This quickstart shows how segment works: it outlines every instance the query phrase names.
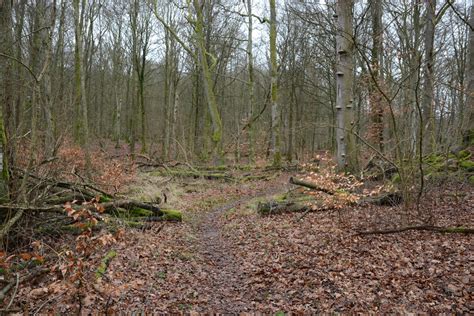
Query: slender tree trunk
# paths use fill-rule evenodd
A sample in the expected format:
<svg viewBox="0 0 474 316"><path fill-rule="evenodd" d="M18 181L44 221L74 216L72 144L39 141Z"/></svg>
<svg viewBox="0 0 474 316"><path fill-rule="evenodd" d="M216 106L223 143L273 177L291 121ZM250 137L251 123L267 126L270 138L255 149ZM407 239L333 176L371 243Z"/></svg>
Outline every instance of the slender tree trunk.
<svg viewBox="0 0 474 316"><path fill-rule="evenodd" d="M14 101L13 97L12 74L12 62L7 56L0 56L0 81L1 85L0 94L0 158L1 171L0 184L5 190L4 194L0 194L0 198L5 198L9 199L9 187L10 183L9 168L13 163L14 154L9 146L9 139L12 131L8 129L11 118L10 114L12 110ZM13 53L12 47L13 41L11 30L12 24L12 9L10 1L0 1L0 41L3 45L0 52L11 57Z"/></svg>
<svg viewBox="0 0 474 316"><path fill-rule="evenodd" d="M255 107L255 90L254 67L253 44L253 27L252 4L252 0L247 0L248 24L247 48L248 68L248 82L249 104L249 114L248 116L250 123L248 127L249 156L249 163L251 164L255 163L255 129L254 125L251 121L254 117Z"/></svg>
<svg viewBox="0 0 474 316"><path fill-rule="evenodd" d="M474 27L474 4L472 4L470 10L470 14L469 23L471 26L469 33L468 53L467 74L467 93L465 105L466 108L463 125L463 137L465 145L472 145L474 142L474 32L471 28Z"/></svg>
<svg viewBox="0 0 474 316"><path fill-rule="evenodd" d="M424 92L422 104L423 114L424 133L427 137L425 144L425 147L428 152L433 151L435 146L435 128L434 101L435 103L434 94L434 41L436 17L436 0L429 0L425 2L426 4L426 16L425 37L424 41L425 49L424 85Z"/></svg>
<svg viewBox="0 0 474 316"><path fill-rule="evenodd" d="M48 68L44 70L41 87L41 92L43 107L45 126L45 136L44 147L46 156L49 157L53 155L55 146L54 127L54 122L52 114L53 109L52 86L51 78L53 73L53 67L49 66L50 62L47 62ZM42 43L41 48L45 55L45 59L49 60L53 53L52 40L56 16L56 2L54 1L49 9L49 19L47 19L47 6L46 2L40 2L39 7L36 14L40 14L40 27L44 27L49 26L49 28L45 28L41 30L39 35Z"/></svg>
<svg viewBox="0 0 474 316"><path fill-rule="evenodd" d="M288 123L288 142L287 159L290 163L292 161L294 154L294 140L295 136L294 123L294 115L296 104L296 85L294 81L296 79L292 78L291 88L290 95Z"/></svg>
<svg viewBox="0 0 474 316"><path fill-rule="evenodd" d="M383 115L384 111L382 101L382 96L379 88L383 87L382 68L383 63L382 59L383 49L383 36L382 13L382 9L383 1L375 1L371 4L372 26L372 51L371 49L372 59L371 63L372 65L372 76L373 82L369 85L370 95L372 127L371 136L373 137L375 146L383 153L384 148L384 124Z"/></svg>
<svg viewBox="0 0 474 316"><path fill-rule="evenodd" d="M270 55L271 77L271 118L272 116L271 125L271 147L273 166L281 166L281 137L280 133L281 123L281 116L278 101L278 83L277 85L278 77L277 52L276 41L277 36L276 5L275 0L269 0L270 8Z"/></svg>
<svg viewBox="0 0 474 316"><path fill-rule="evenodd" d="M169 159L169 152L170 134L169 136L170 122L170 87L171 78L170 63L171 55L170 48L170 37L169 30L165 28L165 69L164 92L164 122L163 127L162 134L164 138L163 146L163 150L162 154L163 160ZM168 23L170 22L168 19Z"/></svg>
<svg viewBox="0 0 474 316"><path fill-rule="evenodd" d="M16 97L14 111L14 120L10 123L14 123L16 129L20 129L22 121L23 103L23 90L24 70L23 66L19 63L15 63L16 83L17 87L16 90ZM18 40L16 42L16 59L19 61L23 60L23 55L22 40L25 15L26 0L21 0L18 4L16 11L16 16L17 22L15 35ZM12 146L13 151L15 147L15 141L9 146ZM13 131L15 134L19 132L18 130Z"/></svg>
<svg viewBox="0 0 474 316"><path fill-rule="evenodd" d="M118 23L117 28L117 32L116 36L114 40L113 59L113 64L112 68L113 74L113 96L115 105L114 116L114 124L113 129L114 137L116 144L116 148L119 148L120 144L121 134L121 121L122 103L121 82L122 84L121 75L123 67L120 64L122 60L121 48L122 42L122 27L120 23Z"/></svg>
<svg viewBox="0 0 474 316"><path fill-rule="evenodd" d="M76 132L75 139L82 147L85 153L86 169L89 170L90 166L90 157L88 149L89 132L88 119L88 113L86 97L86 82L84 72L83 45L83 35L84 19L86 3L85 0L73 0L75 32L75 96L76 114L77 112L76 121Z"/></svg>
<svg viewBox="0 0 474 316"><path fill-rule="evenodd" d="M141 129L141 146L142 144L141 150L142 154L147 152L147 123L146 119L145 98L145 80L146 58L145 46L142 53L142 62L139 77L139 93L140 107Z"/></svg>
<svg viewBox="0 0 474 316"><path fill-rule="evenodd" d="M61 0L61 10L58 23L57 42L55 49L52 66L53 68L53 72L52 85L58 88L52 97L52 104L57 104L52 109L52 115L54 123L54 137L56 140L59 136L59 132L62 131L58 118L60 113L68 113L69 107L64 104L69 104L65 99L64 93L66 84L65 75L64 37L65 37L66 8L67 4L65 0Z"/></svg>

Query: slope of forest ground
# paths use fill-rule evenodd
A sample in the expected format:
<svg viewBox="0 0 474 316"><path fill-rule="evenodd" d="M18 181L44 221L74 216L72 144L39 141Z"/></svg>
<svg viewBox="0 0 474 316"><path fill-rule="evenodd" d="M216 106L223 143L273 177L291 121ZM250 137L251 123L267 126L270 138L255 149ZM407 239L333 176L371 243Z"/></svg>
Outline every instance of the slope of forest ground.
<svg viewBox="0 0 474 316"><path fill-rule="evenodd" d="M96 229L85 245L81 244L81 235L67 234L56 236L46 234L32 242L32 246L16 257L25 264L35 261L36 265L28 271L18 269L13 287L3 299L7 312L52 313L108 313L128 311L143 312L214 312L225 313L258 312L270 313L363 312L385 312L473 313L474 305L472 235L426 231L409 231L391 234L359 235L360 230L383 229L406 225L400 206L381 206L363 203L335 208L323 208L304 213L288 213L263 216L257 212L259 203L297 192L304 193L305 189L289 184L289 177L302 174L295 170L235 170L223 177L177 176L170 167L165 173L160 168L138 173L127 189L129 198L151 200L159 196L165 200L163 204L183 211L183 222L153 222L137 227L122 226ZM474 191L472 185L457 180L437 185L430 185L420 207L432 211L435 226L474 227ZM82 258L70 258L71 250L79 244L92 249ZM29 281L19 282L31 274Z"/></svg>

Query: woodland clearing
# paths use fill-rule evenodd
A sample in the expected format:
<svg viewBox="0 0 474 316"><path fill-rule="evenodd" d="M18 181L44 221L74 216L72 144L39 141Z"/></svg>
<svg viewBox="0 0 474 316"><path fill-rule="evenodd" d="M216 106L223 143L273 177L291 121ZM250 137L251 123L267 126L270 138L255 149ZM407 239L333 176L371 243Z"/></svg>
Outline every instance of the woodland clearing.
<svg viewBox="0 0 474 316"><path fill-rule="evenodd" d="M128 197L135 200L149 201L161 197L160 207L182 210L183 220L179 222L146 222L142 225L113 224L91 230L83 247L91 248L84 252L77 251L84 233L76 232L66 234L44 233L25 247L8 264L11 273L1 282L14 282L13 287L3 299L4 303L12 302L4 312L53 313L96 313L143 312L200 313L215 312L229 314L248 312L308 314L328 311L347 313L361 312L394 313L426 312L433 313L469 313L473 311L473 262L472 235L421 230L411 230L387 234L360 235L361 231L391 229L408 224L400 205L390 206L367 203L345 203L327 208L313 207L311 203L323 199L326 194L288 183L291 176L303 177L309 171L303 166L286 170L231 168L218 171L227 174L227 178L176 176L184 169L177 167L167 176L155 168L139 171L126 189ZM439 185L431 184L420 207L432 209L435 227L473 227L474 192L471 185L459 180ZM289 200L301 195L310 197L302 200L311 211L260 214L258 209L263 202ZM23 278L37 272L30 280L16 284L15 277ZM260 176L246 179L249 175Z"/></svg>

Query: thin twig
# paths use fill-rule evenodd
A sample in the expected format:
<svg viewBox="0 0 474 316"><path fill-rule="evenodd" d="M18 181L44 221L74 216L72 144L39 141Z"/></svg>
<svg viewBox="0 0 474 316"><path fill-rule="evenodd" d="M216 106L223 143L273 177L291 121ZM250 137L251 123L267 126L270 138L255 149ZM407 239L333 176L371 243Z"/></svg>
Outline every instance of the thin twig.
<svg viewBox="0 0 474 316"><path fill-rule="evenodd" d="M64 293L65 292L61 293L49 299L42 303L42 305L35 311L33 315L35 316L38 315L38 314L44 307L47 304L57 299L63 295Z"/></svg>
<svg viewBox="0 0 474 316"><path fill-rule="evenodd" d="M19 273L16 273L16 283L14 292L11 298L9 303L6 308L8 310L9 310L12 304L17 293L17 292L19 285Z"/></svg>

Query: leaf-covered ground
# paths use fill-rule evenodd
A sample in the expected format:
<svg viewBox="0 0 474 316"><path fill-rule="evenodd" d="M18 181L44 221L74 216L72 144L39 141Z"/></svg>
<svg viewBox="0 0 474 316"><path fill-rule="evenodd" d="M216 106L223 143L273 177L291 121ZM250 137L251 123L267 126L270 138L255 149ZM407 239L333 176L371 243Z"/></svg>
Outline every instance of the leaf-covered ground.
<svg viewBox="0 0 474 316"><path fill-rule="evenodd" d="M59 271L47 274L33 283L23 285L19 288L13 309L32 312L88 313L133 311L182 313L189 312L209 312L228 313L259 312L268 313L287 312L305 314L329 311L347 313L361 312L394 313L474 313L474 252L472 235L450 234L416 231L385 235L357 236L357 230L390 227L401 223L400 211L387 207L362 205L343 208L339 211L325 211L309 213L303 217L301 213L261 217L256 211L257 203L276 194L290 190L289 173L282 173L276 178L238 183L198 179L185 183L166 183L174 190L167 195L174 206L185 211L184 221L180 223L156 223L144 229L128 229L91 255L81 290L74 291L61 279ZM433 188L423 200L422 207L431 209L437 225L474 226L474 189L469 185L453 184L446 188ZM110 249L116 252L103 276L99 278L94 272ZM153 186L153 179L149 179L142 186Z"/></svg>

